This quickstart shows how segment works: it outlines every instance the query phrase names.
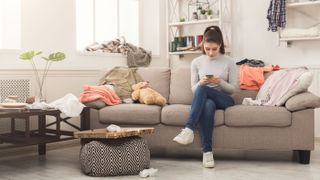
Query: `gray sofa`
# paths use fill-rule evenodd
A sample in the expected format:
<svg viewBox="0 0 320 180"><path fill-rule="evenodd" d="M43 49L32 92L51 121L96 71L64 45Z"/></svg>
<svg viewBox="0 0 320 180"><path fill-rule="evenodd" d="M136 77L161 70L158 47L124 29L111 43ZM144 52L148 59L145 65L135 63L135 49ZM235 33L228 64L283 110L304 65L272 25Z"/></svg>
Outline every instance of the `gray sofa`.
<svg viewBox="0 0 320 180"><path fill-rule="evenodd" d="M296 151L299 156L299 162L305 164L309 163L310 155L310 151L314 149L314 108L319 106L320 98L310 93L302 93L291 98L287 101L286 106L280 107L254 106L247 106L241 105L243 97L250 97L255 98L257 92L237 89L233 96L236 105L223 110L217 110L215 116L214 141L214 148L220 149L261 150L275 150ZM137 71L145 80L150 82L151 86L164 96L168 101L168 105L162 107L153 105L135 104L122 104L114 106L108 106L101 109L90 109L90 129L103 128L111 124L115 124L124 127L130 126L147 127L155 127L155 134L145 136L148 143L152 155L175 154L175 153L184 154L201 154L201 147L199 134L197 131L193 144L186 146L179 145L172 141L173 137L178 134L185 124L190 110L192 98L192 93L190 85L190 70L186 68L172 71L168 68L141 68ZM306 99L313 99L313 102L306 101Z"/></svg>

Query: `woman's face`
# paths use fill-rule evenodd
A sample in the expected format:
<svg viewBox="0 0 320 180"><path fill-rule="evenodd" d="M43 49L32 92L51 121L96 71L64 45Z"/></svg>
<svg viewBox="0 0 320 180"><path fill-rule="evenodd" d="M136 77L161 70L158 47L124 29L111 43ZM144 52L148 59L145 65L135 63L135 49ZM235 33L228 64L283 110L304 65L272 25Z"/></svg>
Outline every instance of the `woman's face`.
<svg viewBox="0 0 320 180"><path fill-rule="evenodd" d="M210 59L214 58L215 57L219 54L220 49L220 45L216 43L212 42L204 42L203 47L204 45L204 50L206 54L209 58Z"/></svg>

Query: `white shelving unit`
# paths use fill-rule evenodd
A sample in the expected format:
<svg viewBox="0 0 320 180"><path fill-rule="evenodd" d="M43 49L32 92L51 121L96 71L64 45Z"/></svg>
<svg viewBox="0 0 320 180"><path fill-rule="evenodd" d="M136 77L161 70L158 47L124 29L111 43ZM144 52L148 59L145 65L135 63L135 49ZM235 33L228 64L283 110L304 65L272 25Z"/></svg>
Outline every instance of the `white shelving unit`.
<svg viewBox="0 0 320 180"><path fill-rule="evenodd" d="M287 15L288 15L294 11L307 18L315 24L320 24L320 19L318 19L316 18L314 13L310 12L310 8L316 8L317 13L319 13L320 5L320 0L315 0L317 1L305 1L297 2L287 3ZM318 36L306 37L281 37L281 33L279 33L279 41L282 42L286 42L287 44L288 45L295 41L303 41L316 40L320 40L320 33Z"/></svg>
<svg viewBox="0 0 320 180"><path fill-rule="evenodd" d="M233 0L167 0L167 39L168 59L170 59L170 56L177 56L182 57L189 54L200 54L203 52L201 50L189 51L191 50L183 51L171 51L174 50L170 47L177 37L187 37L193 36L194 39L195 36L202 35L205 28L212 25L216 25L220 27L222 31L224 36L224 41L226 46L226 50L229 54L231 51L231 1ZM209 3L209 7L213 12L213 18L201 19L195 20L191 18L194 11L190 11L190 7L188 4L196 2L197 3ZM181 22L180 19L185 18L185 21ZM194 47L193 49L198 49Z"/></svg>
<svg viewBox="0 0 320 180"><path fill-rule="evenodd" d="M320 5L320 1L319 0L317 1L311 1L299 2L289 3L287 4L287 8L299 8L305 6L307 6Z"/></svg>
<svg viewBox="0 0 320 180"><path fill-rule="evenodd" d="M213 19L199 20L195 20L184 22L179 22L169 23L169 25L167 26L172 27L180 26L189 25L203 24L218 23L219 23L220 19L219 18L215 18Z"/></svg>

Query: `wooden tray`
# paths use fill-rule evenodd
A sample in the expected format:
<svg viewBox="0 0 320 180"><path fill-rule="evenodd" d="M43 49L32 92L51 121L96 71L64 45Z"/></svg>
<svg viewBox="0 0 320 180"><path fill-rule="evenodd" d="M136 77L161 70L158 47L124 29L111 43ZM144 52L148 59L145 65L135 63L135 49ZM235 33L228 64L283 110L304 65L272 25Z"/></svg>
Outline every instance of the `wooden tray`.
<svg viewBox="0 0 320 180"><path fill-rule="evenodd" d="M121 128L121 131L119 132L110 132L105 128L101 129L98 129L82 131L74 132L74 137L77 138L98 138L115 139L125 137L133 136L137 136L141 135L154 133L154 128Z"/></svg>

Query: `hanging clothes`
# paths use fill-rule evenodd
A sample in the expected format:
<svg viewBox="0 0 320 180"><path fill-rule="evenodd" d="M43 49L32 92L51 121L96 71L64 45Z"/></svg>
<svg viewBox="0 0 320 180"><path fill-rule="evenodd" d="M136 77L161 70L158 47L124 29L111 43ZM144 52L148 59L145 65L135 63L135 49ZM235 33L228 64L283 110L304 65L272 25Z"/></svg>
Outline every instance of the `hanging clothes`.
<svg viewBox="0 0 320 180"><path fill-rule="evenodd" d="M278 27L283 28L286 26L286 0L271 0L270 3L267 14L267 18L269 22L268 32L270 29L272 32L276 32L278 29Z"/></svg>

